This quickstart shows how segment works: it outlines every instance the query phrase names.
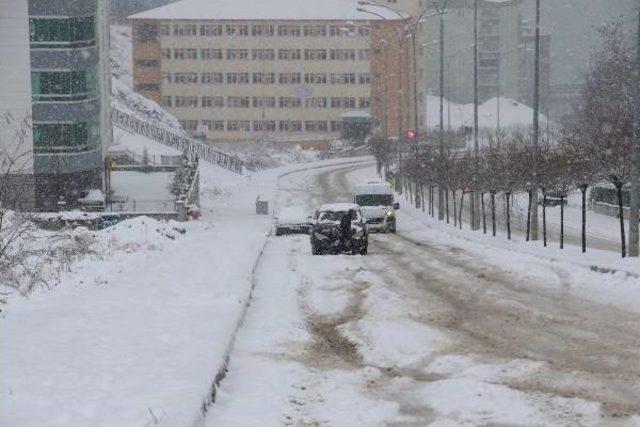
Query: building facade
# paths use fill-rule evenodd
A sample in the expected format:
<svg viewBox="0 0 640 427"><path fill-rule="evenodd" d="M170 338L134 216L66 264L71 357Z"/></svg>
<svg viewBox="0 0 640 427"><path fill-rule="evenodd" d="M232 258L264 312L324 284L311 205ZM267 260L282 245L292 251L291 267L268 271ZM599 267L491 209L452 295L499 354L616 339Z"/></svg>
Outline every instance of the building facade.
<svg viewBox="0 0 640 427"><path fill-rule="evenodd" d="M521 0L508 0L501 2L494 2L478 0L478 95L481 103L497 96L513 99L531 106L533 90L534 51L533 46L534 39L532 30L533 12L530 4ZM445 58L444 62L445 82L445 97L453 102L462 103L472 103L474 98L474 58L473 54L474 36L474 0L450 0L445 18ZM440 70L439 55L439 26L436 18L431 25L423 26L421 49L426 53L422 78L429 94L439 95L440 89L439 74ZM541 43L541 100L546 99L550 78L550 36L543 35ZM431 7L429 3L424 7Z"/></svg>
<svg viewBox="0 0 640 427"><path fill-rule="evenodd" d="M222 0L214 5L204 0L187 0L132 16L134 89L139 93L158 102L178 118L187 132L204 135L211 141L295 140L312 135L323 136L339 136L342 114L353 111L369 112L371 108L373 37L376 22L384 20L374 15L357 11L355 2L347 0L328 0L303 11L296 0L263 1L256 7L247 7L247 0ZM398 17L386 10L376 10L391 22L399 21Z"/></svg>
<svg viewBox="0 0 640 427"><path fill-rule="evenodd" d="M52 210L73 203L85 189L102 188L103 151L111 141L110 108L110 66L108 56L108 4L106 0L61 0L18 2L3 0L0 4L3 14L0 18L0 57L12 59L1 72L4 77L0 83L0 114L11 116L11 122L0 134L4 168L0 172L4 202L20 209ZM5 38L5 31L13 33Z"/></svg>

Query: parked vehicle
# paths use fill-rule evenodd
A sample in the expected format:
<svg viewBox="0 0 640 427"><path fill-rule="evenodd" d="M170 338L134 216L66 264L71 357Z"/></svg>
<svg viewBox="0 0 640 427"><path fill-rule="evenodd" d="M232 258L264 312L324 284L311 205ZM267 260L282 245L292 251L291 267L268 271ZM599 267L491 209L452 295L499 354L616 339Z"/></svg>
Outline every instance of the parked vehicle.
<svg viewBox="0 0 640 427"><path fill-rule="evenodd" d="M82 211L91 212L101 212L105 210L106 203L105 202L105 197L101 189L92 189L85 191L81 192L77 202L79 206Z"/></svg>
<svg viewBox="0 0 640 427"><path fill-rule="evenodd" d="M339 254L344 253L366 255L368 251L368 235L367 226L359 206L355 204L345 203L329 204L324 205L316 212L315 221L312 227L310 239L311 247L313 255L332 254ZM351 213L350 224L346 223L349 213Z"/></svg>
<svg viewBox="0 0 640 427"><path fill-rule="evenodd" d="M311 219L307 214L304 208L300 206L289 206L281 209L278 215L275 219L275 235L280 236L286 234L309 234L311 227Z"/></svg>
<svg viewBox="0 0 640 427"><path fill-rule="evenodd" d="M394 202L394 191L385 183L381 181L371 181L358 185L354 189L354 202L360 206L363 215L369 231L374 232L396 233L396 211L400 208L399 203Z"/></svg>

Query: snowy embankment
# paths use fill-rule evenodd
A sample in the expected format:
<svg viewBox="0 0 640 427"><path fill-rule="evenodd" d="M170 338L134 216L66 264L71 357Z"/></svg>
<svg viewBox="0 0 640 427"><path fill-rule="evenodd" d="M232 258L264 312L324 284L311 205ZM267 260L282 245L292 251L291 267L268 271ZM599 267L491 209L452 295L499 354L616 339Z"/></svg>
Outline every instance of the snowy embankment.
<svg viewBox="0 0 640 427"><path fill-rule="evenodd" d="M201 171L204 220L185 224L162 223L146 218L133 219L101 232L81 232L94 239L93 254L67 266L60 274L59 285L51 289L39 288L26 297L11 293L2 314L0 371L2 375L0 425L32 425L71 426L96 425L143 425L157 421L164 425L187 425L199 417L202 404L224 359L251 289L251 272L271 226L270 217L254 215L254 201L258 195L273 201L279 175L298 169L321 167L346 161L336 160L263 172L242 177L204 163ZM147 141L151 152L155 143Z"/></svg>

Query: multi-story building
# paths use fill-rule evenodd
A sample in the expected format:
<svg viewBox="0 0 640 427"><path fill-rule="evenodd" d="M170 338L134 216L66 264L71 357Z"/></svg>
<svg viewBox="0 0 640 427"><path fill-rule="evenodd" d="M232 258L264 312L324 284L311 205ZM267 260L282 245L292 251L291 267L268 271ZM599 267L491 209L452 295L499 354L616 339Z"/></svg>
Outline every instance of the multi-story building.
<svg viewBox="0 0 640 427"><path fill-rule="evenodd" d="M375 8L376 15L358 11L354 0L329 0L306 2L303 6L299 0L265 0L258 2L247 0L185 0L131 16L133 32L133 65L134 89L139 93L160 103L178 118L186 130L193 133L203 132L211 141L257 140L265 138L272 140L293 140L305 134L339 135L342 114L352 111L370 112L372 89L372 41L377 22L385 21L389 26L402 18L384 8Z"/></svg>
<svg viewBox="0 0 640 427"><path fill-rule="evenodd" d="M0 0L0 75L0 112L3 124L0 129L0 197L11 206L20 209L48 210L57 208L61 202L72 203L84 189L102 188L103 150L111 141L110 113L110 68L108 56L108 2L104 0L58 0L18 2L7 0Z"/></svg>
<svg viewBox="0 0 640 427"><path fill-rule="evenodd" d="M480 102L499 96L531 104L533 89L534 50L532 44L534 40L530 23L533 19L531 6L522 0L509 0L498 2L478 0L478 92ZM454 102L463 103L473 102L474 86L474 58L473 54L474 38L474 0L449 0L445 17L445 59L443 65L445 69L445 97ZM436 94L440 93L439 70L439 26L435 20L432 25L424 26L421 45L422 52L426 52L423 73L420 79L424 81L429 93ZM541 44L541 97L545 100L550 77L550 36L544 35Z"/></svg>

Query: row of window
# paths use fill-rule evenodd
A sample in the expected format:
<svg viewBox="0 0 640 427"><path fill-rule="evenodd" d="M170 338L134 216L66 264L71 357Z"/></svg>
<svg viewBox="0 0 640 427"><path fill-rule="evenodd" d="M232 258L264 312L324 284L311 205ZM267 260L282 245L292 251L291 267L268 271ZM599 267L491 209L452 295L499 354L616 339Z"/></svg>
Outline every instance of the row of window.
<svg viewBox="0 0 640 427"><path fill-rule="evenodd" d="M264 120L249 121L247 120L204 120L200 121L196 120L179 121L186 131L193 132L198 131L200 126L204 126L211 131L222 132L236 132L240 131L245 132L263 132L267 131L272 132L278 131L283 132L339 132L342 127L341 121L302 121L292 120L286 121Z"/></svg>
<svg viewBox="0 0 640 427"><path fill-rule="evenodd" d="M197 35L210 37L223 36L234 36L245 37L249 36L260 37L271 37L275 36L286 37L324 37L329 36L333 37L348 36L370 37L370 28L367 26L353 26L335 25L309 24L305 25L291 24L271 25L273 24L257 24L253 25L243 24L227 24L213 23L200 25L194 24L163 24L160 28L161 35L166 36L197 36Z"/></svg>
<svg viewBox="0 0 640 427"><path fill-rule="evenodd" d="M176 73L163 73L161 77L164 83L185 84L275 84L276 80L280 84L299 84L303 83L310 84L356 85L354 84L367 85L371 84L372 78L370 73L296 73L277 73L270 72L266 73L260 72L253 73L243 72L229 72L227 73L215 72L197 73L191 73L178 72Z"/></svg>
<svg viewBox="0 0 640 427"><path fill-rule="evenodd" d="M367 109L370 107L370 97L313 97L304 99L295 97L261 97L239 96L204 96L200 98L197 96L163 96L161 102L164 107L175 108L262 108L279 108L283 109L306 108L327 108L350 109L356 108Z"/></svg>
<svg viewBox="0 0 640 427"><path fill-rule="evenodd" d="M303 60L309 61L332 60L346 61L361 60L371 60L371 49L300 49L296 48L282 49L263 49L259 48L251 49L246 48L236 49L204 48L199 49L195 48L164 48L161 53L163 59L186 60L219 60L223 59L232 60Z"/></svg>
<svg viewBox="0 0 640 427"><path fill-rule="evenodd" d="M35 18L29 19L29 29L31 46L35 48L58 48L81 47L91 46L95 44L95 31L96 23L94 17L83 17L81 18Z"/></svg>
<svg viewBox="0 0 640 427"><path fill-rule="evenodd" d="M99 125L95 122L81 122L79 123L33 123L33 129L34 151L38 153L69 152L87 151L94 149L99 138Z"/></svg>
<svg viewBox="0 0 640 427"><path fill-rule="evenodd" d="M32 97L34 101L74 101L94 98L97 93L97 81L96 72L94 68L81 71L37 71L31 73Z"/></svg>

